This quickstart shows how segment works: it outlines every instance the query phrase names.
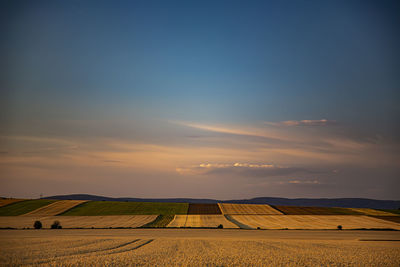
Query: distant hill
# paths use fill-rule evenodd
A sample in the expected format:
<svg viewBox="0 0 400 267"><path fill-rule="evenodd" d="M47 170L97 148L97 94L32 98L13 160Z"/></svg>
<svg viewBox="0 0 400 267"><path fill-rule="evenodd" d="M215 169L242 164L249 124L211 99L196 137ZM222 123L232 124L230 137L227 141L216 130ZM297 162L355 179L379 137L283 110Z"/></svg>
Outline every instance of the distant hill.
<svg viewBox="0 0 400 267"><path fill-rule="evenodd" d="M228 200L223 201L214 199L177 198L116 198L84 194L72 194L70 195L61 195L46 197L46 199L75 200L109 201L119 201L142 202L163 202L186 203L218 203L216 202L225 203L250 204L265 204L276 205L299 206L322 207L372 208L377 209L396 209L400 208L400 201L390 200L380 200L361 198L321 198L317 199L305 198L299 198L293 199L285 198L263 197L254 198L250 199Z"/></svg>

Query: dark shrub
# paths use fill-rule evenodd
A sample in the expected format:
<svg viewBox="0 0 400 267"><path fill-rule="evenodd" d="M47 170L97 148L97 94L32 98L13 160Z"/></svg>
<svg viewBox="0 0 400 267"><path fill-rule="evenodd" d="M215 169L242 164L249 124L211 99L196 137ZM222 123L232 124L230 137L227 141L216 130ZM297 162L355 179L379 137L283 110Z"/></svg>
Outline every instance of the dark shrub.
<svg viewBox="0 0 400 267"><path fill-rule="evenodd" d="M256 228L259 230L262 228L258 227Z"/></svg>
<svg viewBox="0 0 400 267"><path fill-rule="evenodd" d="M42 223L39 221L35 221L34 224L34 228L37 229L41 229L42 227Z"/></svg>
<svg viewBox="0 0 400 267"><path fill-rule="evenodd" d="M338 225L337 228L338 230L342 230L342 225Z"/></svg>
<svg viewBox="0 0 400 267"><path fill-rule="evenodd" d="M222 224L218 225L217 229L218 228L219 229L223 229L223 225Z"/></svg>
<svg viewBox="0 0 400 267"><path fill-rule="evenodd" d="M61 229L62 228L59 221L56 220L56 222L55 220L51 226L51 229Z"/></svg>

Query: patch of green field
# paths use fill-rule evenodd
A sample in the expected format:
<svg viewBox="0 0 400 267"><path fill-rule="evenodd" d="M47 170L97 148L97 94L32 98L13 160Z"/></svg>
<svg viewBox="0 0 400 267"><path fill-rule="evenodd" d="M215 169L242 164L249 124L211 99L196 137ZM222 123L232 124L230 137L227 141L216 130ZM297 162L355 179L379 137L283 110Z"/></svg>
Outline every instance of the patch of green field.
<svg viewBox="0 0 400 267"><path fill-rule="evenodd" d="M0 216L17 216L22 215L52 203L58 200L42 199L37 199L35 200L26 200L14 203L1 207L0 208Z"/></svg>
<svg viewBox="0 0 400 267"><path fill-rule="evenodd" d="M188 203L175 203L141 202L127 202L105 201L91 201L82 204L71 209L61 214L61 215L66 216L87 216L110 215L152 215L154 214L160 215L172 214L170 215L179 214L186 214L188 209Z"/></svg>
<svg viewBox="0 0 400 267"><path fill-rule="evenodd" d="M169 214L165 214L167 215L159 215L153 222L143 225L142 228L163 228L167 226L174 218L175 215Z"/></svg>
<svg viewBox="0 0 400 267"><path fill-rule="evenodd" d="M400 216L400 209L379 209L379 210L392 213L395 214L399 214Z"/></svg>

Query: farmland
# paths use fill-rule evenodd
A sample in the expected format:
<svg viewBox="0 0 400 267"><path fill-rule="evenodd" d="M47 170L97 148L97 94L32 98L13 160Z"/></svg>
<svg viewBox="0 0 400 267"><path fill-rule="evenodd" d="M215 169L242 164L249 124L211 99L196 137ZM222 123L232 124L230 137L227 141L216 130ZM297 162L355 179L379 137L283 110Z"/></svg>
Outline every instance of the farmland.
<svg viewBox="0 0 400 267"><path fill-rule="evenodd" d="M0 218L0 228L14 228L18 229L29 228L33 228L33 223L37 220L41 221L43 225L43 228L50 228L51 224L56 220L60 222L63 228L106 228L131 227L133 228L142 226L153 221L157 218L157 215L115 215L113 216L9 216Z"/></svg>
<svg viewBox="0 0 400 267"><path fill-rule="evenodd" d="M241 215L251 215L249 214L256 215L280 215L283 213L273 208L269 205L246 204L236 204L224 203L220 203L218 204L223 214L234 215L234 214Z"/></svg>
<svg viewBox="0 0 400 267"><path fill-rule="evenodd" d="M399 223L400 225L400 216L372 216L372 217L380 219L389 221Z"/></svg>
<svg viewBox="0 0 400 267"><path fill-rule="evenodd" d="M392 213L379 210L372 209L368 208L349 208L349 209L357 212L362 213L366 215L379 216L393 216L394 214Z"/></svg>
<svg viewBox="0 0 400 267"><path fill-rule="evenodd" d="M218 205L219 204L194 204L190 203L189 206L187 213L188 214L196 215L197 214L222 214L222 213Z"/></svg>
<svg viewBox="0 0 400 267"><path fill-rule="evenodd" d="M28 230L22 231L2 230L0 237L0 266L27 265L46 265L50 266L73 265L97 266L101 265L118 266L128 265L155 266L268 266L400 266L400 242L389 240L400 240L400 232L370 231L263 231L195 229L134 229L126 230L105 230Z"/></svg>
<svg viewBox="0 0 400 267"><path fill-rule="evenodd" d="M43 206L30 212L23 215L24 216L52 216L57 215L66 211L76 206L86 202L87 201L77 200L59 200L61 201L57 201L45 206Z"/></svg>
<svg viewBox="0 0 400 267"><path fill-rule="evenodd" d="M363 228L368 229L372 229L379 228L383 229L388 228L400 230L400 224L367 216L337 215L290 215L286 216L268 215L231 215L231 217L239 222L252 228L271 229L337 229L337 225L342 225L343 229L359 229Z"/></svg>
<svg viewBox="0 0 400 267"><path fill-rule="evenodd" d="M52 203L56 201L57 200L41 199L37 199L35 200L26 200L17 202L1 207L0 208L0 216L16 216L28 213L32 211Z"/></svg>
<svg viewBox="0 0 400 267"><path fill-rule="evenodd" d="M222 224L224 228L239 228L237 225L229 221L222 215L176 215L174 219L168 226L169 227L204 227L215 228Z"/></svg>
<svg viewBox="0 0 400 267"><path fill-rule="evenodd" d="M142 226L142 227L151 228L160 228L167 227L168 224L173 220L175 216L170 214L166 214L168 215L158 215L156 219L153 221Z"/></svg>
<svg viewBox="0 0 400 267"><path fill-rule="evenodd" d="M348 208L328 207L307 207L285 206L273 206L284 214L289 215L364 215L364 213L353 210Z"/></svg>
<svg viewBox="0 0 400 267"><path fill-rule="evenodd" d="M67 216L93 216L116 215L149 215L156 214L154 215L165 214L187 214L188 204L186 203L164 203L142 202L125 202L103 201L90 201L71 209L60 215Z"/></svg>
<svg viewBox="0 0 400 267"><path fill-rule="evenodd" d="M5 198L0 198L0 207L1 207L17 202L24 200L22 199Z"/></svg>

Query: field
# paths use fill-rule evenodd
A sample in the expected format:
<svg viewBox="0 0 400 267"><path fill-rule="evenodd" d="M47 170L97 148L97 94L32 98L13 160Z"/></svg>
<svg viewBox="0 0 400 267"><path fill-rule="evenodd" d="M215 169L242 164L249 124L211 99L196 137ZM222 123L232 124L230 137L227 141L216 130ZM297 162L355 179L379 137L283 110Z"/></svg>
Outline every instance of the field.
<svg viewBox="0 0 400 267"><path fill-rule="evenodd" d="M372 217L380 219L389 221L399 223L400 225L400 216L372 216Z"/></svg>
<svg viewBox="0 0 400 267"><path fill-rule="evenodd" d="M194 204L190 203L189 206L187 213L188 214L196 215L197 214L222 214L218 204Z"/></svg>
<svg viewBox="0 0 400 267"><path fill-rule="evenodd" d="M15 228L19 229L28 228L33 228L34 221L38 220L42 222L44 228L50 228L51 224L56 220L60 222L61 226L64 228L107 228L111 227L115 228L122 227L140 227L155 220L158 215L119 215L115 216L47 216L9 216L0 218L0 228Z"/></svg>
<svg viewBox="0 0 400 267"><path fill-rule="evenodd" d="M25 200L24 199L20 199L8 198L0 198L0 207L2 207L10 204L13 203L21 201Z"/></svg>
<svg viewBox="0 0 400 267"><path fill-rule="evenodd" d="M61 201L57 201L50 204L34 210L30 212L23 215L21 216L54 216L64 212L76 206L86 202L87 201L77 200L59 200Z"/></svg>
<svg viewBox="0 0 400 267"><path fill-rule="evenodd" d="M32 211L55 202L57 200L41 199L37 199L35 200L26 200L18 202L13 203L6 206L0 207L0 216L16 216L28 213Z"/></svg>
<svg viewBox="0 0 400 267"><path fill-rule="evenodd" d="M169 227L204 227L215 228L222 224L224 228L239 228L237 225L229 221L222 215L176 215L174 219L168 226Z"/></svg>
<svg viewBox="0 0 400 267"><path fill-rule="evenodd" d="M259 227L262 229L337 229L337 225L342 225L343 229L375 229L379 228L384 229L395 229L400 230L400 224L388 221L382 220L367 216L337 215L279 215L231 215L232 218L243 224L255 229Z"/></svg>
<svg viewBox="0 0 400 267"><path fill-rule="evenodd" d="M308 207L286 206L273 206L284 214L289 215L364 215L364 213L353 210L348 208L330 207Z"/></svg>
<svg viewBox="0 0 400 267"><path fill-rule="evenodd" d="M157 218L153 221L142 226L142 227L149 228L160 228L167 227L168 224L173 220L175 216L170 214L166 214L168 215L161 215L157 216Z"/></svg>
<svg viewBox="0 0 400 267"><path fill-rule="evenodd" d="M125 202L103 201L90 201L69 210L60 215L67 216L92 216L115 215L149 215L172 214L170 215L179 214L187 214L188 204L186 203L164 203L142 202Z"/></svg>
<svg viewBox="0 0 400 267"><path fill-rule="evenodd" d="M0 266L30 265L61 266L165 266L400 266L400 242L389 240L400 240L400 232L372 231L265 231L194 229L137 229L121 230L117 229L105 230L2 230L0 236Z"/></svg>
<svg viewBox="0 0 400 267"><path fill-rule="evenodd" d="M348 208L350 209L360 213L362 213L366 215L379 216L393 216L394 214L392 213L379 210L372 209L368 208Z"/></svg>
<svg viewBox="0 0 400 267"><path fill-rule="evenodd" d="M273 208L269 205L246 204L236 204L224 203L220 203L218 204L223 214L233 215L237 214L238 215L251 215L249 214L256 215L280 215L283 213Z"/></svg>

